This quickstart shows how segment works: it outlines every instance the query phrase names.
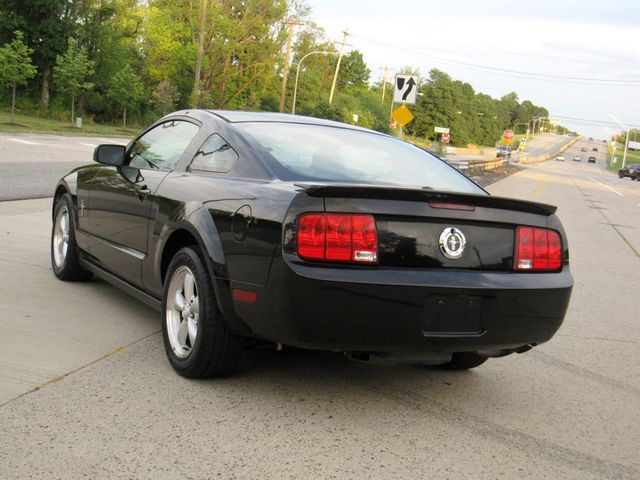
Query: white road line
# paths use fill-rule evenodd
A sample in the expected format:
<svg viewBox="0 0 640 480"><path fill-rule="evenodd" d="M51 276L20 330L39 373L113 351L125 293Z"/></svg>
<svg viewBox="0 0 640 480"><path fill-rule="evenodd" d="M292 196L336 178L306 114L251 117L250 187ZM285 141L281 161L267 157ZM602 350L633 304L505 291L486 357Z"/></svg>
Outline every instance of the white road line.
<svg viewBox="0 0 640 480"><path fill-rule="evenodd" d="M29 141L15 138L7 138L7 140L12 141L18 143L29 145L40 145L40 143L36 142Z"/></svg>
<svg viewBox="0 0 640 480"><path fill-rule="evenodd" d="M89 143L80 143L80 145L82 145L94 148L98 145L90 143Z"/></svg>
<svg viewBox="0 0 640 480"><path fill-rule="evenodd" d="M587 178L600 185L608 189L614 193L622 197L624 197L624 195L611 187L597 180L590 176Z"/></svg>

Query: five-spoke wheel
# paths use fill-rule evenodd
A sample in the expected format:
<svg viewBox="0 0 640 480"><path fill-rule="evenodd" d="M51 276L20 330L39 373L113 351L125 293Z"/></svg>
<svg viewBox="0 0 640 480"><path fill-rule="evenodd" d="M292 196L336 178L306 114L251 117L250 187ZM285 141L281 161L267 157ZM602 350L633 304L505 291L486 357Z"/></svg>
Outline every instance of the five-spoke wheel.
<svg viewBox="0 0 640 480"><path fill-rule="evenodd" d="M166 354L173 368L181 375L189 378L218 377L231 373L237 364L242 353L242 342L240 337L233 332L218 305L212 281L201 250L194 245L177 250L166 271L163 301L164 320L163 325L163 335Z"/></svg>
<svg viewBox="0 0 640 480"><path fill-rule="evenodd" d="M65 193L57 198L54 207L54 219L51 236L51 263L54 274L60 279L70 281L82 281L91 278L92 274L81 267L80 261L80 253L76 243L73 201L69 194Z"/></svg>
<svg viewBox="0 0 640 480"><path fill-rule="evenodd" d="M197 338L198 333L199 307L198 293L196 288L194 274L187 266L181 266L173 272L168 289L166 311L166 317L168 337L173 351L178 358L185 358L190 354Z"/></svg>

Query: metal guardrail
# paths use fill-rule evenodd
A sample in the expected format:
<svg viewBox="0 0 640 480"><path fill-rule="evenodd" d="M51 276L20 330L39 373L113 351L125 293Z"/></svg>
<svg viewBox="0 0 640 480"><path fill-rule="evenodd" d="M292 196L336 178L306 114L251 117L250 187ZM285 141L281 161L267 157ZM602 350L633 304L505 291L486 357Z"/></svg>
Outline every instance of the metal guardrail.
<svg viewBox="0 0 640 480"><path fill-rule="evenodd" d="M526 156L518 155L515 162L513 157L509 160L503 158L486 160L467 160L463 161L447 160L451 165L460 170L464 170L465 172L474 171L481 171L488 170L504 166L508 164L515 163L521 164L524 163L535 163L548 160L563 152L577 141L577 136L559 148L556 152L535 156Z"/></svg>

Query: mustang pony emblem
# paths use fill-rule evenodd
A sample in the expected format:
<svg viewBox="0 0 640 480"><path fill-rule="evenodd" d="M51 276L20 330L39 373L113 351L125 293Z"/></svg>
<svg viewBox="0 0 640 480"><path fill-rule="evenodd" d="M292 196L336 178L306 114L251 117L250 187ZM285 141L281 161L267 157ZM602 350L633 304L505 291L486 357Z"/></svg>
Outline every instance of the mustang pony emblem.
<svg viewBox="0 0 640 480"><path fill-rule="evenodd" d="M466 239L463 233L459 229L452 227L448 227L444 229L439 238L439 245L441 251L446 258L453 259L458 259L463 254L466 244Z"/></svg>

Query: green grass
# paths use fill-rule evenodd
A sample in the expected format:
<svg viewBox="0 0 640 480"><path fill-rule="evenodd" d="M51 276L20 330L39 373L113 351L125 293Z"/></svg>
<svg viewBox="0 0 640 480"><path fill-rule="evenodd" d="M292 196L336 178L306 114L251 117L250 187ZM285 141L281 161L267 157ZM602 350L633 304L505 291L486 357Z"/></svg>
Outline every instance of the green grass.
<svg viewBox="0 0 640 480"><path fill-rule="evenodd" d="M141 128L135 126L124 128L120 125L101 124L84 122L82 128L79 129L67 122L34 115L20 114L16 114L13 123L11 123L10 113L5 110L0 110L0 132L25 133L47 133L77 136L99 135L100 136L131 137L140 132Z"/></svg>
<svg viewBox="0 0 640 480"><path fill-rule="evenodd" d="M615 153L616 161L609 165L609 169L613 171L618 171L622 166L623 157L624 151L624 145L617 145ZM627 154L626 160L626 164L640 164L640 151L632 150L628 149ZM611 160L611 153L609 151L607 159L610 163Z"/></svg>

